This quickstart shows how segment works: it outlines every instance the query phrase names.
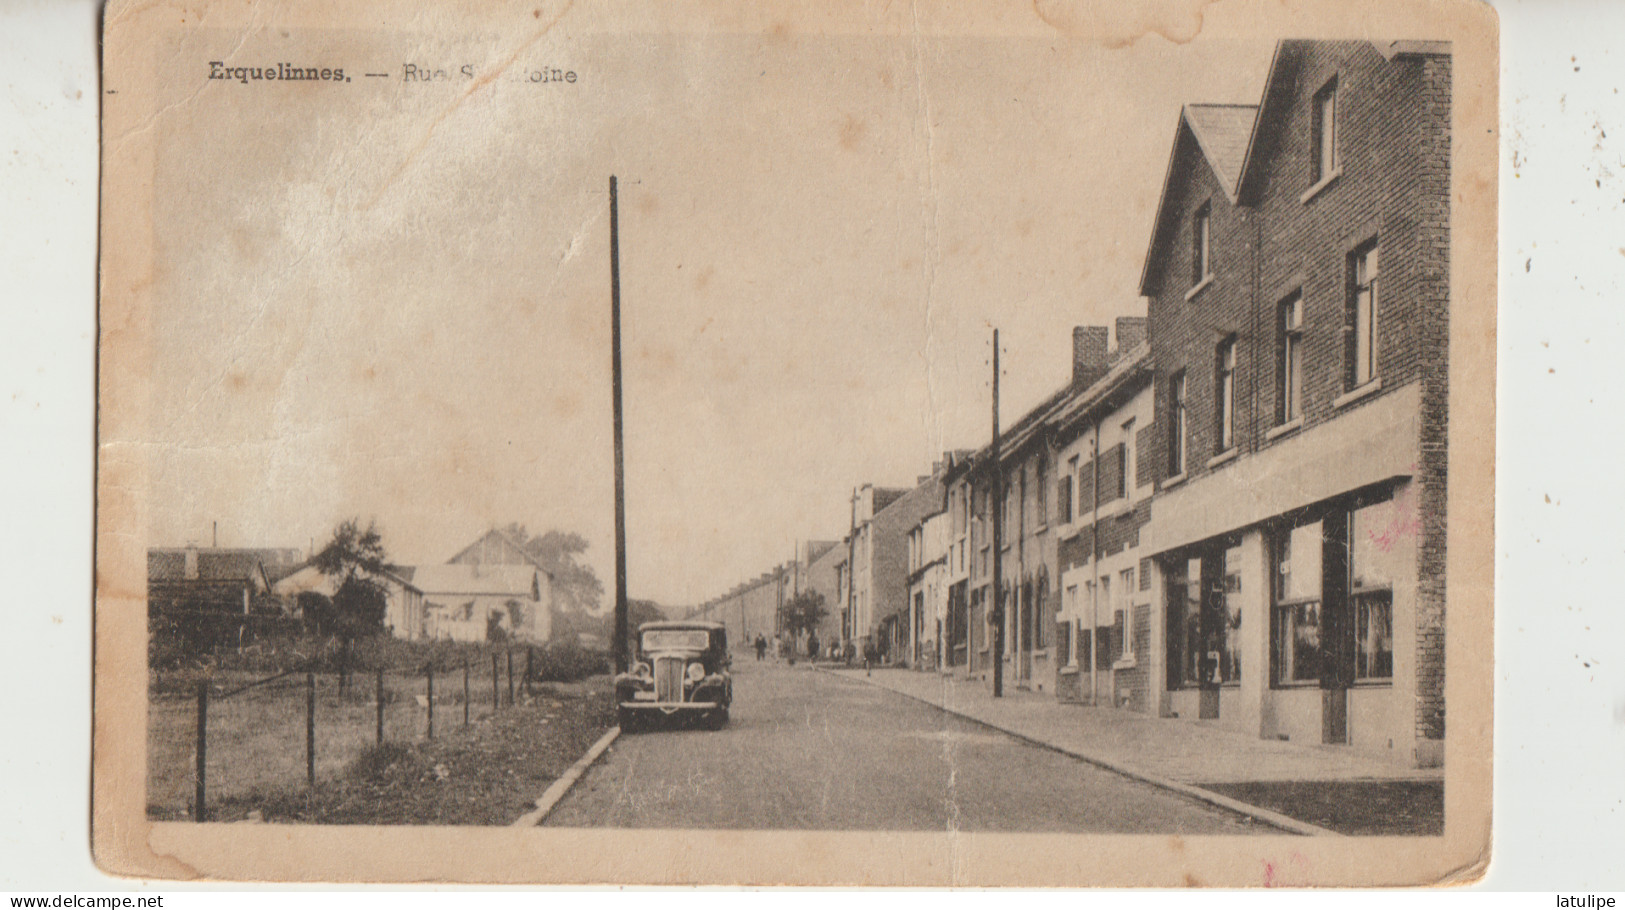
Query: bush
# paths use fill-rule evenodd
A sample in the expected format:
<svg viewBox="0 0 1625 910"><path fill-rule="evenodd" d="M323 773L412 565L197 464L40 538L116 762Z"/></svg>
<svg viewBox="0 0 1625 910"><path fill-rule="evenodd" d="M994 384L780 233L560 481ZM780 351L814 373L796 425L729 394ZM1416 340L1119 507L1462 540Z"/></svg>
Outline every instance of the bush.
<svg viewBox="0 0 1625 910"><path fill-rule="evenodd" d="M386 742L367 747L347 766L346 773L351 778L368 781L375 781L383 778L390 769L400 763L411 755L411 749L402 743L392 742Z"/></svg>
<svg viewBox="0 0 1625 910"><path fill-rule="evenodd" d="M557 640L544 647L532 652L530 679L535 681L552 682L571 682L610 671L609 655L604 652L587 650L573 637Z"/></svg>

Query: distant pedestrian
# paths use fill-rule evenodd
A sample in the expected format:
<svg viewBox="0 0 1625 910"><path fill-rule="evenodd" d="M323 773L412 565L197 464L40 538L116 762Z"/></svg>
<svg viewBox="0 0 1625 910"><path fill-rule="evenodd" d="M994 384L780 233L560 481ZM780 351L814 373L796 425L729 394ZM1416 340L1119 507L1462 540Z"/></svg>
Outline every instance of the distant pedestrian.
<svg viewBox="0 0 1625 910"><path fill-rule="evenodd" d="M765 656L767 645L765 638L759 633L754 642L756 654L756 658L758 662L762 661Z"/></svg>
<svg viewBox="0 0 1625 910"><path fill-rule="evenodd" d="M820 642L815 633L811 633L808 642L808 655L815 660L819 657Z"/></svg>

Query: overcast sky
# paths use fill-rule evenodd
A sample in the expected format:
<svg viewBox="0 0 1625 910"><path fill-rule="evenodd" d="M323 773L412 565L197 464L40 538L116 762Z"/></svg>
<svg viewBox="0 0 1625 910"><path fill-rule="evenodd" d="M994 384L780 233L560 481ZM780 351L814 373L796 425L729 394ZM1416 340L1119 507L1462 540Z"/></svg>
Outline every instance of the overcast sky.
<svg viewBox="0 0 1625 910"><path fill-rule="evenodd" d="M308 546L348 515L376 518L398 563L441 563L494 523L575 530L590 539L589 558L613 595L607 176L620 176L630 595L686 606L789 558L797 540L843 535L852 486L910 484L946 449L978 446L987 440L989 329L999 326L1005 351L1004 412L1009 422L1068 378L1071 328L1144 312L1137 281L1180 105L1187 101L1256 103L1273 45L1268 41L1171 43L1153 35L1115 51L1063 38L602 37L557 29L523 51L502 78L473 89L457 67L490 73L506 52L490 44L380 38L367 54L330 48L336 37L302 33L198 33L166 57L156 186L150 545L206 544L217 520L222 546ZM239 65L308 61L344 66L351 83L270 85L205 80L208 59ZM574 85L532 85L508 79L540 64L575 70ZM402 85L403 60L449 69L447 83Z"/></svg>

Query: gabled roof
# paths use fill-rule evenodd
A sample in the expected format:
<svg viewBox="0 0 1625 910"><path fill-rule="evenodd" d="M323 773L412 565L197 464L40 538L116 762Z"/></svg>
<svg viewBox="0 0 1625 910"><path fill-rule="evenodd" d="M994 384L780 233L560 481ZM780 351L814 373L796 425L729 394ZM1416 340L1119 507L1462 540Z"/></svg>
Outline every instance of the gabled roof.
<svg viewBox="0 0 1625 910"><path fill-rule="evenodd" d="M282 573L272 582L271 589L279 595L286 596L313 591L332 597L336 589L336 579L321 572L312 560L307 560ZM376 576L387 582L393 582L407 589L422 592L411 580L413 567L390 566Z"/></svg>
<svg viewBox="0 0 1625 910"><path fill-rule="evenodd" d="M414 570L412 585L428 596L441 595L445 596L510 595L531 598L539 570L529 565L475 564L418 565Z"/></svg>
<svg viewBox="0 0 1625 910"><path fill-rule="evenodd" d="M1275 119L1276 111L1289 96L1293 81L1292 58L1296 51L1320 42L1304 39L1290 39L1277 42L1266 78L1256 120L1251 129L1236 179L1234 199L1244 201L1249 198L1248 191L1256 184L1257 162L1262 154L1259 144L1263 129ZM1401 41L1370 41L1375 50L1390 62L1398 56L1421 55L1450 55L1451 43L1438 41Z"/></svg>
<svg viewBox="0 0 1625 910"><path fill-rule="evenodd" d="M1139 285L1140 294L1146 294L1151 266L1165 230L1169 203L1169 190L1176 176L1176 167L1187 136L1194 142L1232 205L1237 201L1237 182L1242 172L1259 108L1253 105L1187 104L1181 110L1153 222L1153 229Z"/></svg>
<svg viewBox="0 0 1625 910"><path fill-rule="evenodd" d="M1255 105L1189 104L1184 109L1185 119L1207 159L1232 202L1236 200L1236 184L1254 127L1259 107Z"/></svg>
<svg viewBox="0 0 1625 910"><path fill-rule="evenodd" d="M255 579L267 584L274 578L279 577L298 563L299 550L289 548L228 548L199 547L195 548L148 548L148 582L177 581L202 581L243 582ZM187 579L186 568L188 550L196 552L195 576Z"/></svg>
<svg viewBox="0 0 1625 910"><path fill-rule="evenodd" d="M552 573L516 540L504 530L493 527L469 545L447 560L448 564L457 563L475 549L494 539L505 553L510 553L524 564L532 567L552 579ZM515 565L521 563L504 561L499 564Z"/></svg>

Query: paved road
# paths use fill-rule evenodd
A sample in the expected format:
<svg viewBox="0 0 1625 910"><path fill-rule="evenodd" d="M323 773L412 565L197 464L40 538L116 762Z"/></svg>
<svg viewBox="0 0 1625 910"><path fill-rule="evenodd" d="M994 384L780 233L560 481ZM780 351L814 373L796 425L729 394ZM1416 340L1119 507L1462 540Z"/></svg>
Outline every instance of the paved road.
<svg viewBox="0 0 1625 910"><path fill-rule="evenodd" d="M1140 783L964 720L895 693L798 666L751 661L736 662L733 720L726 730L672 729L624 735L556 808L544 824L562 827L1015 831L1196 834L1278 832L1217 808Z"/></svg>

